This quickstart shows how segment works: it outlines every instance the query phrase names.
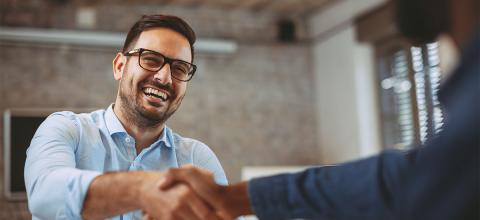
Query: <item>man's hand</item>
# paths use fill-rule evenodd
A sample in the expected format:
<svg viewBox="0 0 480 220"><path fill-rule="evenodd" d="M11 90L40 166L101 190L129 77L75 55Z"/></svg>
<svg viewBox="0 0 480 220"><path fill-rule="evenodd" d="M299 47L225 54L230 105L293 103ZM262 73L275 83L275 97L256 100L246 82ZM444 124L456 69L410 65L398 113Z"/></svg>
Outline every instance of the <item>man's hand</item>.
<svg viewBox="0 0 480 220"><path fill-rule="evenodd" d="M174 188L180 184L186 184L195 191L196 194L206 201L216 210L218 215L224 219L233 219L236 217L252 213L248 196L247 182L244 182L230 186L222 186L215 183L213 175L211 172L189 165L182 167L169 169L165 174L159 184L160 190L164 190Z"/></svg>
<svg viewBox="0 0 480 220"><path fill-rule="evenodd" d="M205 202L186 184L178 184L166 190L159 190L159 182L165 174L158 172L133 171L131 172L116 172L106 173L95 178L90 185L87 193L82 212L83 219L102 219L109 218L124 213L141 209L148 213L154 219L163 220L176 219L174 220L193 219L219 219L212 207Z"/></svg>
<svg viewBox="0 0 480 220"><path fill-rule="evenodd" d="M211 207L197 196L187 184L177 184L167 189L159 189L159 180L157 176L155 181L148 180L143 183L140 189L140 205L144 212L148 213L148 219L170 220L168 219L177 220L211 219L215 220L219 218Z"/></svg>

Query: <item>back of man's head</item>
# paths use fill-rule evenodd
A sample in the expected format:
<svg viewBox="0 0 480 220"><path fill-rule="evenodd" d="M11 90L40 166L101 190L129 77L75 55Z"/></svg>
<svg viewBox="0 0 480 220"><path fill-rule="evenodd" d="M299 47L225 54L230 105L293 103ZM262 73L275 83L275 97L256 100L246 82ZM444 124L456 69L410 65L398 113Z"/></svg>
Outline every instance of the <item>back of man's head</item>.
<svg viewBox="0 0 480 220"><path fill-rule="evenodd" d="M449 31L450 27L450 22L449 0L396 0L396 15L397 25L400 30L400 32L410 39L413 43L420 44L431 42L433 41L441 34Z"/></svg>

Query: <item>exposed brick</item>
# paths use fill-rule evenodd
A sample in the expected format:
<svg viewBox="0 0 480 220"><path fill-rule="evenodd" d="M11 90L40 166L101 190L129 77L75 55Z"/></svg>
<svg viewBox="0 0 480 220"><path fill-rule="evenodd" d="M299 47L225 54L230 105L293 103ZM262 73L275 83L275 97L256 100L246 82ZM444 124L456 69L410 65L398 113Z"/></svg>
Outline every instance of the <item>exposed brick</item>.
<svg viewBox="0 0 480 220"><path fill-rule="evenodd" d="M308 44L275 44L276 16L244 11L226 11L216 8L179 8L154 4L145 6L126 4L114 1L118 4L92 3L97 12L96 30L125 32L143 13L170 13L184 18L193 26L199 37L230 38L240 43L237 53L224 55L198 54L195 60L200 69L188 86L187 95L181 107L167 124L181 135L198 139L210 146L219 158L231 182L239 181L241 167L259 165L305 165L319 162L315 137L314 88ZM84 108L89 107L104 108L114 101L117 90L117 82L113 79L111 62L115 54L113 49L94 50L87 48L55 45L47 46L30 46L2 43L0 57L0 108L2 112L7 108ZM11 12L1 17L0 25L44 27L75 29L75 9L83 6L78 0L69 5L59 4L63 1L10 1ZM25 213L26 205L18 205ZM0 205L6 204L4 200L0 200ZM14 216L13 209L8 216Z"/></svg>

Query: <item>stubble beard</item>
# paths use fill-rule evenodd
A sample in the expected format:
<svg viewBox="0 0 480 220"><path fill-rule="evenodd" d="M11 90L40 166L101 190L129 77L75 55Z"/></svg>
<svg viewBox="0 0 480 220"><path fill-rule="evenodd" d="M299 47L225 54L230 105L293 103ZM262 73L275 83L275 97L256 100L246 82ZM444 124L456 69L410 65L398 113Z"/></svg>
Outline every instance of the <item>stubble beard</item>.
<svg viewBox="0 0 480 220"><path fill-rule="evenodd" d="M126 121L130 124L135 125L139 127L146 128L152 128L157 127L162 125L173 115L180 105L185 95L184 93L175 103L171 102L167 107L167 109L159 114L154 114L150 112L145 109L142 103L142 98L140 93L143 93L143 91L134 91L133 81L126 81L124 77L120 81L120 86L119 93L122 109L119 110L122 111ZM125 69L125 73L129 74L127 69ZM131 85L127 85L128 82Z"/></svg>

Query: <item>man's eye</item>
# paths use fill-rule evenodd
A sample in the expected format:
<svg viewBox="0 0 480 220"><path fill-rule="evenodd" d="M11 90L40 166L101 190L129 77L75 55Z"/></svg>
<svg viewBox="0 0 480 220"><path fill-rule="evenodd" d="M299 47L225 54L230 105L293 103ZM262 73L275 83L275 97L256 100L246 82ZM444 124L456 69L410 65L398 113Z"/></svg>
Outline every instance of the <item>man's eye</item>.
<svg viewBox="0 0 480 220"><path fill-rule="evenodd" d="M189 71L188 72L188 67L184 65L176 65L174 68L175 71L183 74L187 74Z"/></svg>
<svg viewBox="0 0 480 220"><path fill-rule="evenodd" d="M158 64L162 64L163 63L163 59L159 58L161 57L155 56L142 56L142 62L148 64L154 65Z"/></svg>

